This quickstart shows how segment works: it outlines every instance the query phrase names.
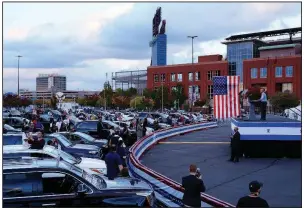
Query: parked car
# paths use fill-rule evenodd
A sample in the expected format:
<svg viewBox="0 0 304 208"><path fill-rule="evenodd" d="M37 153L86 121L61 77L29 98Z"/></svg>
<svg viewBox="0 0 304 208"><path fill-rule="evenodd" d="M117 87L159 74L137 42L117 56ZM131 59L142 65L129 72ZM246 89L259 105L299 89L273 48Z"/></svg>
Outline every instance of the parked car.
<svg viewBox="0 0 304 208"><path fill-rule="evenodd" d="M102 128L102 138L99 138L99 136L97 132L97 123L100 121L96 120L91 120L87 121L84 121L77 123L74 129L71 130L75 132L80 132L85 133L97 139L108 139L111 134L110 130L107 128L105 126L103 130Z"/></svg>
<svg viewBox="0 0 304 208"><path fill-rule="evenodd" d="M80 132L57 132L59 133L66 137L68 139L74 144L86 144L93 145L97 146L101 148L105 146L103 145L107 145L108 141L109 140L103 139L97 139L87 134Z"/></svg>
<svg viewBox="0 0 304 208"><path fill-rule="evenodd" d="M22 131L19 129L17 129L7 124L4 124L3 129L3 133L6 134L22 134Z"/></svg>
<svg viewBox="0 0 304 208"><path fill-rule="evenodd" d="M153 189L146 183L140 180L131 178L126 178L110 181L100 174L92 174L88 173L82 169L64 161L59 161L55 159L21 159L3 160L3 207L93 207L116 207L120 206L143 207L154 207L155 195Z"/></svg>
<svg viewBox="0 0 304 208"><path fill-rule="evenodd" d="M23 120L26 118L18 117L3 117L3 121L4 123L9 125L13 127L18 129L22 129L23 125ZM27 119L26 120L29 124L29 120Z"/></svg>
<svg viewBox="0 0 304 208"><path fill-rule="evenodd" d="M3 159L5 160L9 159L28 158L32 157L37 158L52 158L56 159L63 160L80 168L88 172L94 174L92 173L106 174L107 168L105 162L105 161L97 159L81 157L75 157L59 149L49 145L45 145L43 149L40 150L36 149L30 149L29 146L19 145L12 145L8 146L4 146L3 149Z"/></svg>
<svg viewBox="0 0 304 208"><path fill-rule="evenodd" d="M56 139L62 150L76 157L98 158L100 158L102 154L102 149L97 146L93 145L83 144L75 144L73 143L67 138L61 134L59 133L54 133L44 137L46 143L46 145L49 140Z"/></svg>

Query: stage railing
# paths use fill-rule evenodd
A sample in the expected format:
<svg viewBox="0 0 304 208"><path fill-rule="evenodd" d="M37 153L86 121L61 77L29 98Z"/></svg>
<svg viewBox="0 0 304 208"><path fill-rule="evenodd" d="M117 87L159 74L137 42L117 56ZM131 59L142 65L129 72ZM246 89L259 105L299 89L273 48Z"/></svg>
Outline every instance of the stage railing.
<svg viewBox="0 0 304 208"><path fill-rule="evenodd" d="M155 145L161 141L170 137L194 131L207 129L217 127L217 122L207 122L205 123L201 123L190 125L186 125L168 129L155 132L152 134L144 137L135 143L130 149L130 153L129 157L127 161L129 169L130 175L145 181L151 185L154 189L157 200L162 204L167 207L183 207L182 198L184 190L180 184L165 176L141 164L140 159L146 151L150 149ZM213 197L207 194L203 193L201 195L201 203L202 207L234 207L233 205Z"/></svg>

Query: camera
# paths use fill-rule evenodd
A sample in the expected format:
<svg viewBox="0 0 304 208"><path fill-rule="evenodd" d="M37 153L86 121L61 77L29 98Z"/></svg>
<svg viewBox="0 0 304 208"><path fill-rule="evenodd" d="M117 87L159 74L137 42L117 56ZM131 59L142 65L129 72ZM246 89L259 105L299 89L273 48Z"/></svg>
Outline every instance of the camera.
<svg viewBox="0 0 304 208"><path fill-rule="evenodd" d="M201 175L200 170L200 168L197 168L196 173L195 177L196 176L198 179Z"/></svg>

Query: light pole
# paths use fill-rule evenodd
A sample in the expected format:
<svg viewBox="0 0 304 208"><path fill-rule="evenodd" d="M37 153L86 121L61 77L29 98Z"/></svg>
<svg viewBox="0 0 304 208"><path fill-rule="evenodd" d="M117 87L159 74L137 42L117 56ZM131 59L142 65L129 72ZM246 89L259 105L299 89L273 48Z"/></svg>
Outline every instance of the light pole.
<svg viewBox="0 0 304 208"><path fill-rule="evenodd" d="M162 75L161 79L162 77L161 83L162 81L162 113L163 111L163 104L164 100L163 95L163 87L164 77ZM164 73L163 75L165 76Z"/></svg>
<svg viewBox="0 0 304 208"><path fill-rule="evenodd" d="M194 74L193 70L194 71L193 69L194 67L193 63L194 64L193 52L194 54L193 49L193 44L194 38L197 38L199 36L187 36L187 37L192 39L192 74L193 72ZM191 107L193 103L192 102L192 98L193 96L191 98ZM191 89L192 93L193 94L193 89ZM191 77L193 78L191 79L193 79L195 75Z"/></svg>
<svg viewBox="0 0 304 208"><path fill-rule="evenodd" d="M19 58L18 59L18 96L20 96L19 91L20 91L19 84L19 66L20 58L23 56L19 55L15 57Z"/></svg>

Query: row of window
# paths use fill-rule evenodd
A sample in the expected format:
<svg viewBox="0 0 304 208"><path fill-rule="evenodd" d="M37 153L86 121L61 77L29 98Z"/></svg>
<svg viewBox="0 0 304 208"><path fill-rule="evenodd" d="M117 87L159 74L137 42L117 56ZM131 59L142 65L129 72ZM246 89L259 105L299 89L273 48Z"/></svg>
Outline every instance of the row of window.
<svg viewBox="0 0 304 208"><path fill-rule="evenodd" d="M176 77L176 73L171 73L170 81L173 82L182 82L183 80L183 74L181 73L177 73L177 80ZM188 74L188 80L190 81L194 81L195 78L195 81L200 81L200 72L194 72L196 73L190 72ZM159 76L161 81L161 82L165 82L166 78L166 74L160 74L160 77L159 74L154 74L154 83L160 82L159 81ZM217 71L208 71L207 74L208 80L212 80L213 76L221 76L220 74L220 70L215 70Z"/></svg>
<svg viewBox="0 0 304 208"><path fill-rule="evenodd" d="M285 69L285 77L293 77L293 66L286 66ZM283 67L279 66L277 67L275 67L275 77L282 77L283 75ZM260 78L267 78L267 68L260 68ZM258 78L258 69L256 68L251 68L251 78Z"/></svg>
<svg viewBox="0 0 304 208"><path fill-rule="evenodd" d="M199 98L200 98L201 87L199 85L195 85L193 86L189 86L188 90L189 90L188 92L189 98L196 96L194 97ZM207 92L208 98L211 99L213 98L213 85L208 85ZM171 92L175 90L176 90L176 86L172 86L171 88ZM158 88L159 87L155 87L154 90L157 90Z"/></svg>

